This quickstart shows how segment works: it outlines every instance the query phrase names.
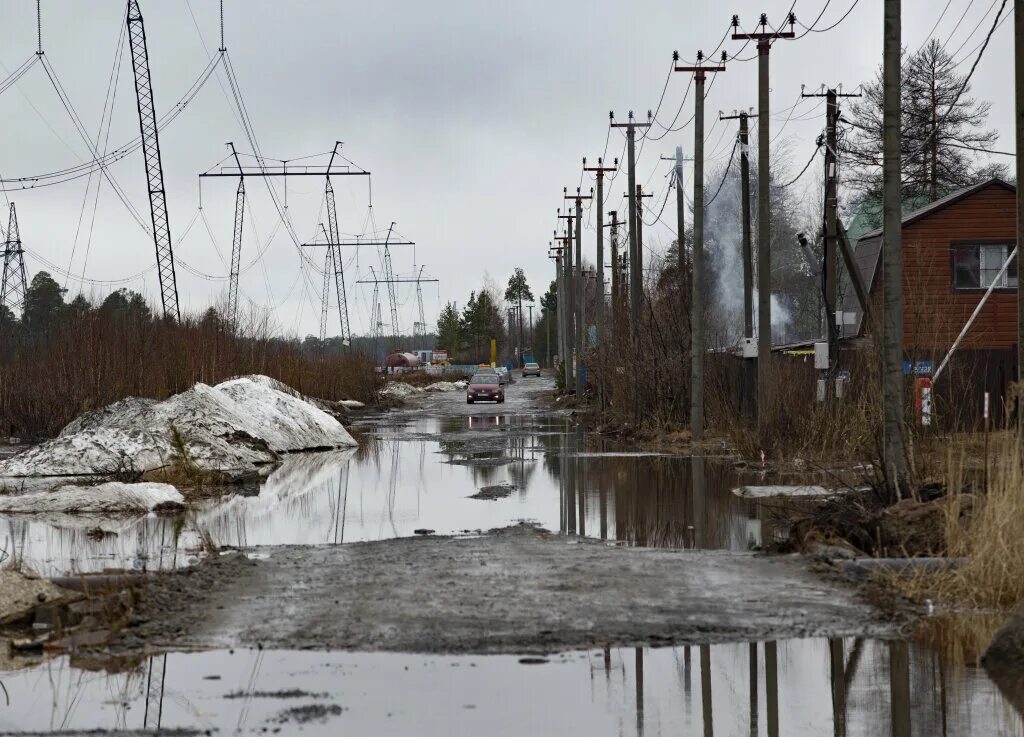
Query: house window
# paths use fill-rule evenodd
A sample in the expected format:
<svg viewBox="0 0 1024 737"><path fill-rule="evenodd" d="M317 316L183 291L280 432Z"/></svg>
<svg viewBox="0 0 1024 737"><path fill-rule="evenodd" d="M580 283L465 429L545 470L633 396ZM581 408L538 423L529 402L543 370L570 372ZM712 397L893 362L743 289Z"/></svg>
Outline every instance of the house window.
<svg viewBox="0 0 1024 737"><path fill-rule="evenodd" d="M978 244L958 244L953 247L953 285L955 289L986 289L995 283L995 288L1016 288L1018 283L1017 258L1013 260L1005 272L1000 277L999 272L1013 248L1013 244L1001 243L982 243Z"/></svg>

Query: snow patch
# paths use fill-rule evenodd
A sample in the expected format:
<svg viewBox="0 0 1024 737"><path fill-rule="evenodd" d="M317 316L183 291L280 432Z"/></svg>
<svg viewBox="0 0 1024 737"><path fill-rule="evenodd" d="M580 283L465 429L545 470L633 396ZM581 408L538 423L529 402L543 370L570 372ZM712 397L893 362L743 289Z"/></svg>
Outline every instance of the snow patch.
<svg viewBox="0 0 1024 737"><path fill-rule="evenodd" d="M429 392L452 392L461 390L465 388L465 382L458 382L440 381L429 385L424 388L424 391Z"/></svg>
<svg viewBox="0 0 1024 737"><path fill-rule="evenodd" d="M39 492L13 496L0 496L0 512L23 514L46 513L101 513L144 514L164 505L184 506L184 499L174 486L161 483L137 483L109 482L94 486L66 485L49 492Z"/></svg>
<svg viewBox="0 0 1024 737"><path fill-rule="evenodd" d="M380 392L381 397L400 399L404 399L414 395L421 394L424 390L413 386L404 382L390 381Z"/></svg>
<svg viewBox="0 0 1024 737"><path fill-rule="evenodd" d="M337 403L347 409L362 409L366 406L363 402L356 400L341 400Z"/></svg>
<svg viewBox="0 0 1024 737"><path fill-rule="evenodd" d="M84 475L111 473L118 471L145 472L173 464L179 454L172 437L172 428L177 431L191 461L200 469L242 475L255 471L258 466L278 461L281 453L358 445L338 421L294 392L281 391L270 377L256 376L236 378L213 387L201 383L160 403L131 397L77 418L55 438L0 463L0 477Z"/></svg>

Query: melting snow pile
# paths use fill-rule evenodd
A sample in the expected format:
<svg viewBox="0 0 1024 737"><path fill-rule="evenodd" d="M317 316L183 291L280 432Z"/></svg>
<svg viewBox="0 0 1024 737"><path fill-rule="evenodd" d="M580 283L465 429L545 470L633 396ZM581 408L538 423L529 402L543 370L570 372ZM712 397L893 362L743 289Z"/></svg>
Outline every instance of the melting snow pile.
<svg viewBox="0 0 1024 737"><path fill-rule="evenodd" d="M119 471L143 472L171 465L180 460L172 432L177 431L190 461L201 470L223 472L232 476L254 472L258 466L279 461L281 453L358 445L337 420L284 385L261 375L232 379L212 387L201 383L162 402L131 397L81 416L63 429L59 436L0 463L0 476L56 476L111 473Z"/></svg>
<svg viewBox="0 0 1024 737"><path fill-rule="evenodd" d="M424 391L429 392L451 392L464 390L466 386L466 382L462 381L451 382L447 381L439 381L425 387Z"/></svg>
<svg viewBox="0 0 1024 737"><path fill-rule="evenodd" d="M422 393L424 390L413 386L404 382L391 381L379 392L382 397L397 399L405 399L411 396Z"/></svg>
<svg viewBox="0 0 1024 737"><path fill-rule="evenodd" d="M37 492L14 496L0 496L0 512L13 513L146 513L160 507L184 507L184 499L174 486L162 483L135 483L109 482L93 486L65 485L48 492Z"/></svg>

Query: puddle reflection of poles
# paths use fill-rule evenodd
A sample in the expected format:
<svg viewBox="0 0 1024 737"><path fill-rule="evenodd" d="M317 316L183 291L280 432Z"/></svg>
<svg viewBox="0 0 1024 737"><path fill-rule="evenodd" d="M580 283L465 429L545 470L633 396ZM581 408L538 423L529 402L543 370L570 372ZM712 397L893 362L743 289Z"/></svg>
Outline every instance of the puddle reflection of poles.
<svg viewBox="0 0 1024 737"><path fill-rule="evenodd" d="M635 649L635 681L636 693L635 697L636 705L636 724L638 737L642 737L644 732L644 660L643 649L639 647Z"/></svg>
<svg viewBox="0 0 1024 737"><path fill-rule="evenodd" d="M567 475L566 490L567 494L566 505L566 510L567 532L570 534L576 534L576 463L574 443L569 443L569 454L574 457L566 458Z"/></svg>
<svg viewBox="0 0 1024 737"><path fill-rule="evenodd" d="M779 723L778 704L779 700L778 687L778 673L777 642L771 641L764 643L767 708L767 727L768 737L779 737Z"/></svg>
<svg viewBox="0 0 1024 737"><path fill-rule="evenodd" d="M146 702L143 728L157 730L161 727L167 655L158 656L151 656L148 660L148 670L146 686ZM159 660L160 664L155 663Z"/></svg>
<svg viewBox="0 0 1024 737"><path fill-rule="evenodd" d="M829 638L830 666L832 689L834 737L846 737L846 717L845 654L844 642L842 638Z"/></svg>
<svg viewBox="0 0 1024 737"><path fill-rule="evenodd" d="M577 428L578 446L578 450L576 458L579 507L579 533L581 537L585 537L586 533L585 518L586 514L585 501L585 459L581 457L585 447L585 436L582 426Z"/></svg>
<svg viewBox="0 0 1024 737"><path fill-rule="evenodd" d="M691 647L687 645L684 649L684 682L683 684L686 708L688 714L691 706L692 682L691 653Z"/></svg>
<svg viewBox="0 0 1024 737"><path fill-rule="evenodd" d="M710 650L710 645L699 645L700 653L701 681L702 713L703 733L704 737L713 737L713 713Z"/></svg>
<svg viewBox="0 0 1024 737"><path fill-rule="evenodd" d="M565 436L563 435L559 437L559 450L558 454L559 462L559 489L560 511L560 533L565 534L568 528L567 519L568 514L567 501L567 466L566 455L567 451L566 447Z"/></svg>
<svg viewBox="0 0 1024 737"><path fill-rule="evenodd" d="M695 547L703 549L707 546L705 525L706 515L706 484L704 458L700 456L696 456L691 459L692 479L692 486L693 524L695 528Z"/></svg>
<svg viewBox="0 0 1024 737"><path fill-rule="evenodd" d="M903 641L889 642L890 666L890 688L892 731L892 737L910 737L911 733L909 651L907 643Z"/></svg>
<svg viewBox="0 0 1024 737"><path fill-rule="evenodd" d="M751 737L758 737L758 719L759 715L758 692L758 651L756 642L749 643L749 687L750 723L750 733Z"/></svg>

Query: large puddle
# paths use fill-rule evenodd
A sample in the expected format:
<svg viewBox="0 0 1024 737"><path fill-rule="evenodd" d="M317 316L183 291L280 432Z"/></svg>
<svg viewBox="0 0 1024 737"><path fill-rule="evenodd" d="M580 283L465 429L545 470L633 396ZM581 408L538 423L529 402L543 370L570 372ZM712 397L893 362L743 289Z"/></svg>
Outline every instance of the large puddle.
<svg viewBox="0 0 1024 737"><path fill-rule="evenodd" d="M950 654L921 644L850 639L725 644L686 648L598 650L563 654L537 664L506 656L457 657L245 650L174 654L133 662L86 662L63 656L28 664L1 660L0 734L19 731L185 728L232 734L266 733L422 735L426 734L693 735L1020 735L1022 721L976 664L977 651ZM743 474L722 461L629 453L604 444L564 418L478 414L436 419L394 415L370 427L370 437L356 450L291 457L268 477L257 494L206 500L183 520L151 516L125 520L0 516L0 552L45 575L95 571L107 568L166 569L193 563L205 537L221 545L340 544L412 535L421 530L464 535L529 519L549 529L641 545L745 550L781 535L768 505L738 498L730 491L737 485L764 481L757 472Z"/></svg>
<svg viewBox="0 0 1024 737"><path fill-rule="evenodd" d="M633 454L608 447L562 418L475 415L468 417L414 420L380 427L356 450L291 456L269 476L254 497L236 495L202 501L184 521L156 516L118 520L65 515L39 516L0 515L0 549L42 575L61 575L115 568L164 569L189 564L207 536L220 546L336 544L414 535L417 530L431 530L438 534L466 534L529 520L550 529L650 546L701 547L745 550L777 534L764 507L736 497L730 490L743 481L728 464L655 454Z"/></svg>
<svg viewBox="0 0 1024 737"><path fill-rule="evenodd" d="M229 734L268 733L410 735L669 735L759 735L797 737L1021 734L1021 721L981 672L970 668L953 669L931 651L904 644L852 639L820 639L682 648L646 649L620 648L563 654L540 664L505 656L447 657L388 654L263 651L218 651L153 657L112 674L77 667L65 657L2 676L0 733L17 730L191 728Z"/></svg>

